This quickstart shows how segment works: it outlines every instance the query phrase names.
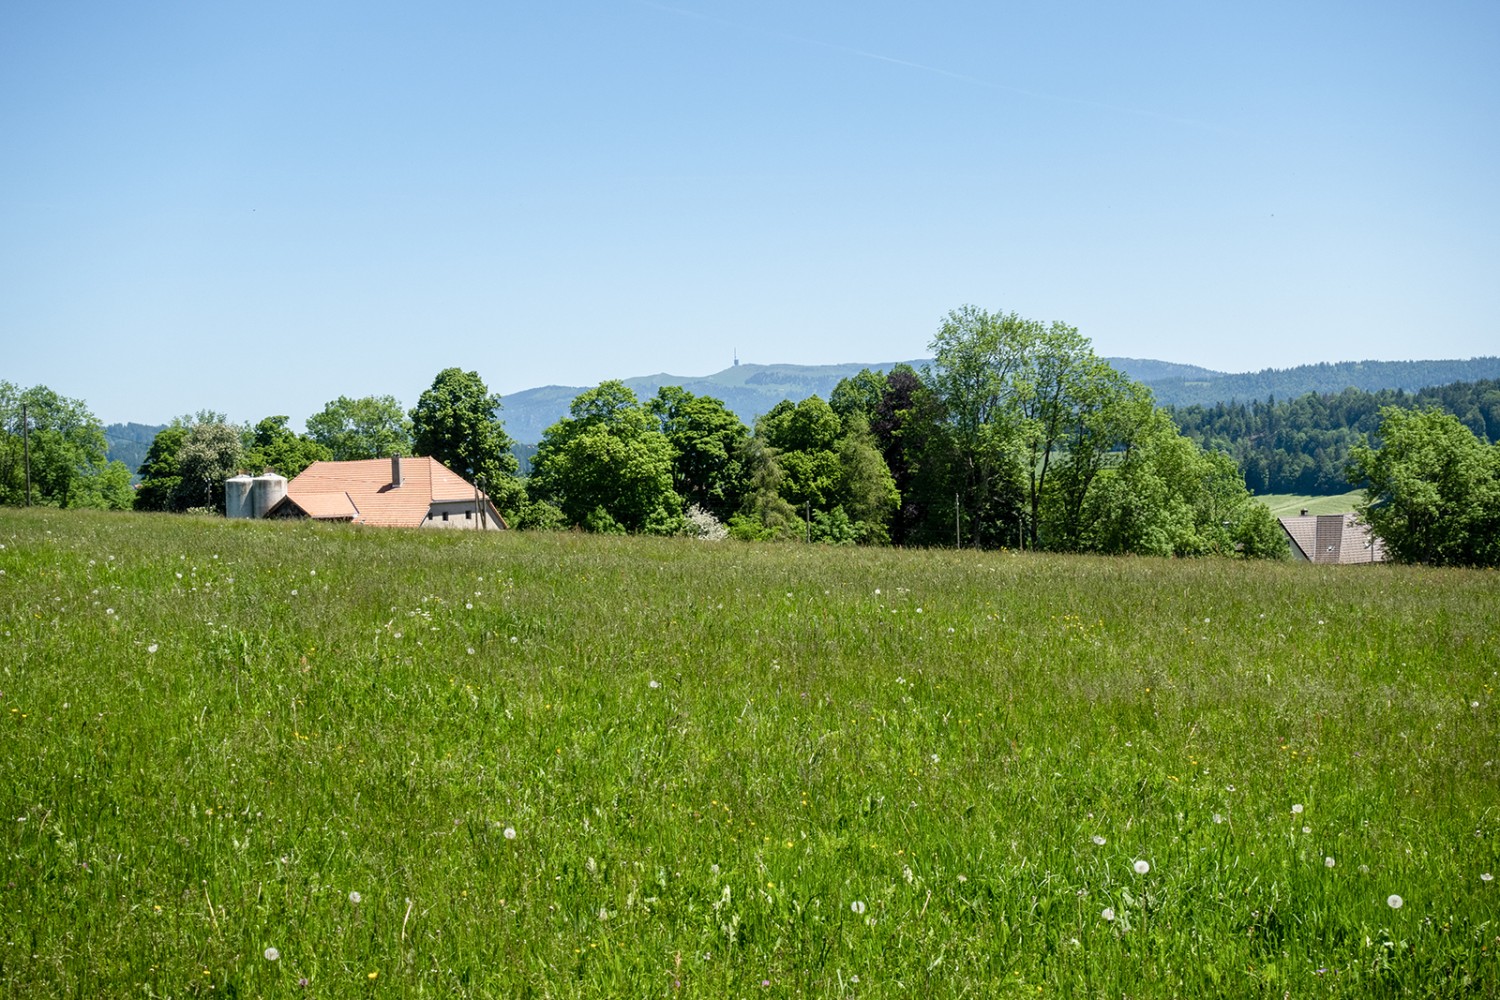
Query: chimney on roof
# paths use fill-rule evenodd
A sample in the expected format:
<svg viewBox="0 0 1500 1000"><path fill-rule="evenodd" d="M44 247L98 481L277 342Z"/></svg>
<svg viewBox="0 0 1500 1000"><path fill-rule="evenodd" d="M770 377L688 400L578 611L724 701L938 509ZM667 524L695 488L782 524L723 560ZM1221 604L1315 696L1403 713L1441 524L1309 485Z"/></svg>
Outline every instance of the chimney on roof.
<svg viewBox="0 0 1500 1000"><path fill-rule="evenodd" d="M403 485L401 457L398 455L391 456L391 485L394 487L399 487Z"/></svg>
<svg viewBox="0 0 1500 1000"><path fill-rule="evenodd" d="M1299 511L1301 516L1308 516L1309 512L1308 508L1303 508Z"/></svg>

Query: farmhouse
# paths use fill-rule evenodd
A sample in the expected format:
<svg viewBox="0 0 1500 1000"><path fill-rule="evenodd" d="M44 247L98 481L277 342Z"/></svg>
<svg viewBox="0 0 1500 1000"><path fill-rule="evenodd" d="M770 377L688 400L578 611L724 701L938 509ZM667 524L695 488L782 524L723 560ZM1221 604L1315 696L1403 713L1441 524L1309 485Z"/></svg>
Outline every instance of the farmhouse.
<svg viewBox="0 0 1500 1000"><path fill-rule="evenodd" d="M1382 563L1387 558L1383 542L1353 513L1310 515L1304 509L1300 516L1279 518L1280 525L1288 537L1294 560L1329 564Z"/></svg>
<svg viewBox="0 0 1500 1000"><path fill-rule="evenodd" d="M315 462L290 482L270 474L258 477L238 476L226 482L226 515L233 517L306 518L381 526L492 530L509 527L486 494L432 457L394 457L387 459Z"/></svg>

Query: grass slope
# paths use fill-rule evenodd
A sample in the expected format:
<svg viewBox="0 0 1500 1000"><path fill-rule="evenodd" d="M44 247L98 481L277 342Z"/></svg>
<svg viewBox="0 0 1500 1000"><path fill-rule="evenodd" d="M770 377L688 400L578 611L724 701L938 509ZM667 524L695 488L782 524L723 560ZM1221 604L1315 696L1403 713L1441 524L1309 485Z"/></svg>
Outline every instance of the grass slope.
<svg viewBox="0 0 1500 1000"><path fill-rule="evenodd" d="M1270 494L1260 495L1255 498L1268 506L1272 515L1277 517L1296 516L1304 509L1314 515L1352 512L1355 508L1355 504L1363 499L1364 490L1354 490L1346 493L1329 496L1306 496L1295 494Z"/></svg>
<svg viewBox="0 0 1500 1000"><path fill-rule="evenodd" d="M562 535L427 533L138 515L0 511L0 991L9 996L1258 996L1495 995L1500 989L1500 870L1496 620L1500 594L1495 573L720 544Z"/></svg>

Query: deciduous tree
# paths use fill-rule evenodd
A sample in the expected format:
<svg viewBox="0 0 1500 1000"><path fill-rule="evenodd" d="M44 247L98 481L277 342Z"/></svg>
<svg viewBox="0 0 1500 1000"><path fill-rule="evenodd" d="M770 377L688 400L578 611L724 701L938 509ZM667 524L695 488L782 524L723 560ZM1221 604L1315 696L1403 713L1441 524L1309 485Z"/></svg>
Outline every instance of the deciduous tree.
<svg viewBox="0 0 1500 1000"><path fill-rule="evenodd" d="M441 371L410 413L415 453L432 457L472 481L479 481L499 509L507 515L516 513L524 503L524 491L517 477L518 463L512 451L513 441L506 433L499 415L501 400L499 395L490 393L483 379L474 371L465 372L455 367Z"/></svg>
<svg viewBox="0 0 1500 1000"><path fill-rule="evenodd" d="M322 411L308 418L306 423L308 436L328 449L334 460L346 461L412 454L411 424L395 397L384 395L352 399L342 396L328 403Z"/></svg>

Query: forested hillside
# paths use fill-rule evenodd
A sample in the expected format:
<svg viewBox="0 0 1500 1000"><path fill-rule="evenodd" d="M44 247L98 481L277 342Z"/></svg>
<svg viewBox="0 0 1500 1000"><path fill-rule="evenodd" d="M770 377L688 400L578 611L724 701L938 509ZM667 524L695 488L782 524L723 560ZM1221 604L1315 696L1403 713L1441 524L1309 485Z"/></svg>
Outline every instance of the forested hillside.
<svg viewBox="0 0 1500 1000"><path fill-rule="evenodd" d="M1396 389L1368 392L1353 388L1330 394L1309 393L1283 402L1218 403L1213 405L1169 408L1182 432L1203 447L1227 451L1245 473L1247 486L1255 493L1294 493L1312 495L1341 493L1352 487L1346 472L1352 447L1372 444L1382 406L1417 408L1435 406L1453 414L1479 437L1492 443L1500 439L1500 380L1485 380L1436 386L1412 392Z"/></svg>
<svg viewBox="0 0 1500 1000"><path fill-rule="evenodd" d="M1464 360L1362 361L1314 364L1285 369L1265 369L1258 372L1220 375L1211 378L1189 377L1150 378L1134 375L1150 385L1158 404L1178 407L1292 398L1311 393L1337 393L1349 387L1370 392L1399 388L1410 393L1428 387L1464 381L1500 379L1500 357L1488 356Z"/></svg>

